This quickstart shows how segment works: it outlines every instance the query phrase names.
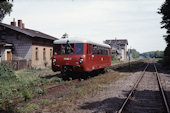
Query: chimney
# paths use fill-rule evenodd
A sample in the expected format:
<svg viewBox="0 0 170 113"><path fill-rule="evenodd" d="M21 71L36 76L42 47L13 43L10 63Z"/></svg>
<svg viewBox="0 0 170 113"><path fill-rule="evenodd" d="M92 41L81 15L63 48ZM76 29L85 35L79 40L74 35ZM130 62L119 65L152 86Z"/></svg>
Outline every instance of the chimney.
<svg viewBox="0 0 170 113"><path fill-rule="evenodd" d="M22 28L22 20L18 20L18 26L21 30Z"/></svg>
<svg viewBox="0 0 170 113"><path fill-rule="evenodd" d="M22 24L22 28L25 28L25 24L23 22Z"/></svg>
<svg viewBox="0 0 170 113"><path fill-rule="evenodd" d="M15 18L14 18L12 23L11 21L11 25L16 26Z"/></svg>

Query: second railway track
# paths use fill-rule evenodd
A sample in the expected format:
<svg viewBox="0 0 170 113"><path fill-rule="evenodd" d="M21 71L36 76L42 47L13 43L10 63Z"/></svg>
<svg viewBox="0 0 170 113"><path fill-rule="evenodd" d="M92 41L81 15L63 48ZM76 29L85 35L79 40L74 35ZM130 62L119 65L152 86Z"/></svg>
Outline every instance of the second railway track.
<svg viewBox="0 0 170 113"><path fill-rule="evenodd" d="M166 98L164 94L164 91L161 85L160 78L158 74L157 69L154 63L149 63L145 68L142 74L137 81L130 92L128 96L125 100L118 112L119 113L156 113L170 113L169 110L168 104L166 100ZM147 73L146 71L147 69Z"/></svg>

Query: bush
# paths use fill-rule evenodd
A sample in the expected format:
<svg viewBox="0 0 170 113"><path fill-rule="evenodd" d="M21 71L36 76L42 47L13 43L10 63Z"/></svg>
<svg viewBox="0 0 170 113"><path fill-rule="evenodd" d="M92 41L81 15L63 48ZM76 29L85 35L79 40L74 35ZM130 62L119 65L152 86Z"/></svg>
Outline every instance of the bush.
<svg viewBox="0 0 170 113"><path fill-rule="evenodd" d="M46 93L47 92L45 88L44 87L42 88L36 88L36 91L39 96L40 96Z"/></svg>
<svg viewBox="0 0 170 113"><path fill-rule="evenodd" d="M164 56L163 63L164 66L169 66L170 68L170 57L166 56Z"/></svg>
<svg viewBox="0 0 170 113"><path fill-rule="evenodd" d="M24 88L22 95L23 95L24 101L26 101L30 99L32 99L33 95L31 90Z"/></svg>
<svg viewBox="0 0 170 113"><path fill-rule="evenodd" d="M14 76L15 75L12 69L13 68L8 67L6 64L2 63L0 63L0 76Z"/></svg>
<svg viewBox="0 0 170 113"><path fill-rule="evenodd" d="M114 60L115 56L114 54L111 54L111 60Z"/></svg>
<svg viewBox="0 0 170 113"><path fill-rule="evenodd" d="M39 108L39 106L35 104L33 104L27 103L29 104L25 104L27 105L23 107L18 107L18 110L16 110L20 113L31 113L31 111L38 110Z"/></svg>

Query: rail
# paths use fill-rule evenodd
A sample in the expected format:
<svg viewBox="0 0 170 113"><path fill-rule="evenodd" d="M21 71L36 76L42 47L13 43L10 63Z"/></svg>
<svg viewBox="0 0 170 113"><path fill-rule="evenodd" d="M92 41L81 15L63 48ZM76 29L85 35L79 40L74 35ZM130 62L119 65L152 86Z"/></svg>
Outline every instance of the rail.
<svg viewBox="0 0 170 113"><path fill-rule="evenodd" d="M165 94L163 88L161 84L160 76L159 75L156 67L154 63L155 72L156 70L156 75L158 82L158 83L161 93L164 103L164 104L166 108L167 113L170 113L169 107L167 101L166 96L165 98Z"/></svg>
<svg viewBox="0 0 170 113"><path fill-rule="evenodd" d="M130 92L128 96L122 105L118 112L118 113L122 113L123 110L128 101L132 95L139 83L143 77L147 68L148 68L149 64L148 63L144 70L141 76L140 76L135 84Z"/></svg>
<svg viewBox="0 0 170 113"><path fill-rule="evenodd" d="M131 90L127 98L126 98L118 112L118 113L122 113L124 109L127 104L128 100L132 97L132 95L136 89L139 83L143 77L147 68L148 68L149 64L145 67L145 68L141 76L140 76L135 84ZM156 74L158 85L162 96L163 100L167 113L170 113L169 107L167 101L166 96L165 98L165 94L163 88L161 84L160 76L159 75L156 67L154 63L154 67Z"/></svg>

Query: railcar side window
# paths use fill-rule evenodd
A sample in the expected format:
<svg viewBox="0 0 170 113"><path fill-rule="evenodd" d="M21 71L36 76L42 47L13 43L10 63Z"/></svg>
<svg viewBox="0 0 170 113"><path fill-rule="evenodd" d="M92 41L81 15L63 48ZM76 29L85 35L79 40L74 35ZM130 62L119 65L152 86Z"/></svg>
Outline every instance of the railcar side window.
<svg viewBox="0 0 170 113"><path fill-rule="evenodd" d="M76 43L75 54L83 54L83 43Z"/></svg>
<svg viewBox="0 0 170 113"><path fill-rule="evenodd" d="M69 54L74 54L74 44L63 44L62 47L62 54L65 55L63 54L71 55Z"/></svg>
<svg viewBox="0 0 170 113"><path fill-rule="evenodd" d="M95 45L93 45L93 54L102 55L109 55L109 49L107 48Z"/></svg>
<svg viewBox="0 0 170 113"><path fill-rule="evenodd" d="M97 46L95 45L93 45L93 54L97 54Z"/></svg>
<svg viewBox="0 0 170 113"><path fill-rule="evenodd" d="M107 49L107 55L109 55L109 49Z"/></svg>
<svg viewBox="0 0 170 113"><path fill-rule="evenodd" d="M60 55L61 53L61 45L59 44L55 44L54 47L53 52L54 50L53 54L56 55Z"/></svg>

